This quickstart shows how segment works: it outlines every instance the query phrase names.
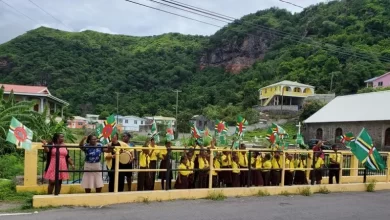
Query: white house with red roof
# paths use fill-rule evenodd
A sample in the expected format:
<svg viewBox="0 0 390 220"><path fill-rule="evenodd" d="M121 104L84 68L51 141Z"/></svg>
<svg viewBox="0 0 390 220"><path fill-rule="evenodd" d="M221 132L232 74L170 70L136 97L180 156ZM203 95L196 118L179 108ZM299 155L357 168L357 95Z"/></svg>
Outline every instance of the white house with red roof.
<svg viewBox="0 0 390 220"><path fill-rule="evenodd" d="M5 84L0 84L0 88L3 87L4 89L4 96L6 97L13 91L16 101L36 101L36 105L33 107L35 111L42 113L46 105L49 109L51 114L55 112L61 111L61 116L63 116L63 108L69 105L69 103L54 96L50 92L47 87L43 86L27 86L23 85Z"/></svg>

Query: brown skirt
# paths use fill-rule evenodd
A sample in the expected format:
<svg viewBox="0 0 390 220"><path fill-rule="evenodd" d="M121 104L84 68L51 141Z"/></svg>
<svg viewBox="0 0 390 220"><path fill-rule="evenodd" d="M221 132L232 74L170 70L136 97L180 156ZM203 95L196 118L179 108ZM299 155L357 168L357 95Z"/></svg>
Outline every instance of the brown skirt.
<svg viewBox="0 0 390 220"><path fill-rule="evenodd" d="M271 172L269 171L264 171L266 172L262 172L263 182L264 182L264 186L270 186L271 182L270 184L271 178L270 180L271 176Z"/></svg>
<svg viewBox="0 0 390 220"><path fill-rule="evenodd" d="M188 176L184 176L180 174L179 174L177 179L175 183L175 189L188 189Z"/></svg>
<svg viewBox="0 0 390 220"><path fill-rule="evenodd" d="M190 189L194 188L194 174L193 173L189 175L188 178L188 188Z"/></svg>
<svg viewBox="0 0 390 220"><path fill-rule="evenodd" d="M299 170L298 169L295 173L294 184L297 185L307 185L308 183L306 176L306 175L305 171Z"/></svg>
<svg viewBox="0 0 390 220"><path fill-rule="evenodd" d="M281 179L281 171L279 170L272 170L271 173L271 185L275 186L279 186Z"/></svg>
<svg viewBox="0 0 390 220"><path fill-rule="evenodd" d="M166 173L168 173L164 171L160 171L158 175L158 178L164 180L166 179ZM160 169L167 169L167 160L162 160L160 163ZM169 174L170 178L172 179L173 176L172 169ZM169 164L170 166L172 165L170 164Z"/></svg>
<svg viewBox="0 0 390 220"><path fill-rule="evenodd" d="M224 184L228 185L231 185L232 181L232 172L230 171L220 171L219 174L221 178L220 179L220 180L224 186ZM220 168L226 169L228 169L231 167L227 166L224 166Z"/></svg>
<svg viewBox="0 0 390 220"><path fill-rule="evenodd" d="M315 181L321 181L322 179L323 174L321 169L316 169L318 170L314 170L314 175ZM313 170L311 170L310 173L310 178L312 181Z"/></svg>
<svg viewBox="0 0 390 220"><path fill-rule="evenodd" d="M207 171L199 171L198 179L197 184L198 182L198 188L208 188L208 179L209 175L208 175Z"/></svg>
<svg viewBox="0 0 390 220"><path fill-rule="evenodd" d="M231 174L232 180L232 187L240 187L240 174L238 173L233 173Z"/></svg>
<svg viewBox="0 0 390 220"><path fill-rule="evenodd" d="M257 186L263 186L264 184L263 178L260 170L253 170L251 171L252 175L252 185Z"/></svg>
<svg viewBox="0 0 390 220"><path fill-rule="evenodd" d="M293 184L293 180L294 172L290 171L285 171L285 178L284 185L291 185Z"/></svg>

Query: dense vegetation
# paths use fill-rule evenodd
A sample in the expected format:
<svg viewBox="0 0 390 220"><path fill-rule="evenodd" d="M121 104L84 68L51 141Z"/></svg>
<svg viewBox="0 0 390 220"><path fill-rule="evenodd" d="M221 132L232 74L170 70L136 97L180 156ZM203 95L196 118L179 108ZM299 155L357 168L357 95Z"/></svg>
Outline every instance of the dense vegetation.
<svg viewBox="0 0 390 220"><path fill-rule="evenodd" d="M364 84L364 80L382 74L389 69L390 53L390 40L388 36L390 29L390 2L386 0L341 0L312 6L297 14L278 9L271 9L248 15L236 21L209 37L170 34L148 37L135 37L103 34L90 31L71 33L45 28L38 28L0 46L0 60L7 61L8 66L0 67L1 82L28 84L47 84L53 94L70 102L69 115L81 115L88 113L116 112L116 92L120 92L119 96L120 114L174 116L176 95L172 90L177 89L182 91L179 95L179 119L182 123L182 129L188 129L184 125L192 115L202 113L215 118L222 112L221 118L234 122L234 114L241 112L257 104L258 89L262 86L283 79L298 81L316 86L317 93L332 91L341 94L356 93ZM258 36L269 31L269 49L264 58L239 74L226 73L223 68L206 68L200 71L199 62L201 55L216 48L222 48L226 45L233 42L239 45L249 36ZM279 30L277 32L263 29L268 27ZM333 88L329 87L333 76ZM248 109L247 116L253 115Z"/></svg>

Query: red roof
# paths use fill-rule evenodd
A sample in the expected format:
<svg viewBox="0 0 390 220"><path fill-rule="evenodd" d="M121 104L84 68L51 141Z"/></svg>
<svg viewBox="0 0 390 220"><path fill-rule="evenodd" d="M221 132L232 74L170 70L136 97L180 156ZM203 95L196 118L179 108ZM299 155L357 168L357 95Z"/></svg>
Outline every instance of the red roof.
<svg viewBox="0 0 390 220"><path fill-rule="evenodd" d="M13 90L14 93L21 93L38 94L50 94L50 93L47 87L41 86L28 86L22 85L4 84L0 84L0 87L4 86L4 92L10 92Z"/></svg>

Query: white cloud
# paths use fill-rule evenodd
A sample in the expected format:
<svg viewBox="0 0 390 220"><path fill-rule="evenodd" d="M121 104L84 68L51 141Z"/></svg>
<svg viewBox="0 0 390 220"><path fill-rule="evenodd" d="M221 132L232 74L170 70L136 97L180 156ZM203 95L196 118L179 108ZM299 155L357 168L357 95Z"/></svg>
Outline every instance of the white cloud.
<svg viewBox="0 0 390 220"><path fill-rule="evenodd" d="M64 30L80 31L88 29L106 33L132 35L139 36L156 35L168 32L177 32L186 34L212 35L218 28L182 18L130 3L123 0L75 0L71 1L67 0L32 0L62 22L57 21L26 0L3 0L34 20L32 21L19 14L0 1L0 43L6 42L27 31L43 25L49 27ZM272 7L285 8L296 13L302 9L276 0L179 0L178 1L237 18L239 18L247 14ZM223 23L160 5L147 0L132 0L134 1L194 18L223 26ZM325 0L290 0L305 7Z"/></svg>

